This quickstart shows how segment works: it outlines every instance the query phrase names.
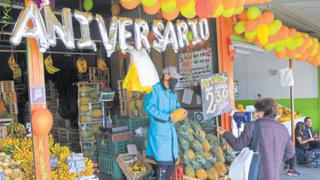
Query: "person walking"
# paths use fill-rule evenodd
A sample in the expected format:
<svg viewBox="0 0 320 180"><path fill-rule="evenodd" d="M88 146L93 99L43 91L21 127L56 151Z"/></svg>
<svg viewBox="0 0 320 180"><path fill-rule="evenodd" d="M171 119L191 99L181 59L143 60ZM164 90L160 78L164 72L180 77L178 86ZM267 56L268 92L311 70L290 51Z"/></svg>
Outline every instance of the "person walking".
<svg viewBox="0 0 320 180"><path fill-rule="evenodd" d="M252 140L253 129L258 127L259 130L256 135L257 137L257 144L256 149L261 156L260 162L258 180L280 180L280 169L282 164L284 160L290 160L290 168L292 172L296 177L299 173L295 171L295 150L288 131L285 126L275 120L277 104L274 100L270 98L260 99L254 104L256 110L256 114L257 120L246 125L244 130L239 138L237 138L231 133L226 131L222 128L218 128L218 133L224 137L225 139L235 150L240 151L245 147L249 147Z"/></svg>

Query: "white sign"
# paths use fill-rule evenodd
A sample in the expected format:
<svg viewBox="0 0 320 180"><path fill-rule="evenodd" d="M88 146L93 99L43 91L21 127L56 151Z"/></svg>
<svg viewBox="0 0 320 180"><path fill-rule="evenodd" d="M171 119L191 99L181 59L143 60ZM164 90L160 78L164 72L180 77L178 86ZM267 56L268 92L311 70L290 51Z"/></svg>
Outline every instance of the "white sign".
<svg viewBox="0 0 320 180"><path fill-rule="evenodd" d="M194 93L192 89L186 88L184 91L182 101L182 103L190 105L192 102L193 93Z"/></svg>
<svg viewBox="0 0 320 180"><path fill-rule="evenodd" d="M179 74L183 76L183 77L179 82L179 88L189 87L194 85L200 82L200 80L209 76L213 73L212 62L212 53L211 48L205 48L200 50L191 52L181 53L180 53L178 57L179 61Z"/></svg>

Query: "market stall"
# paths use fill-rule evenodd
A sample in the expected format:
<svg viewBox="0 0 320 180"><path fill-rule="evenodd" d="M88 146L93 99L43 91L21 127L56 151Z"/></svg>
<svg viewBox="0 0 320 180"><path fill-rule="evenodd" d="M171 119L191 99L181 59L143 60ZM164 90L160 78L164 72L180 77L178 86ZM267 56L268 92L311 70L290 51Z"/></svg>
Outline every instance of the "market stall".
<svg viewBox="0 0 320 180"><path fill-rule="evenodd" d="M228 18L241 13L244 9L245 1L173 1L163 2L159 0L149 1L135 0L105 3L111 11L108 15L93 10L94 3L89 0L84 0L82 4L64 8L63 3L56 2L58 8L53 11L54 1L27 1L23 6L7 2L1 7L14 14L15 25L3 28L10 33L6 40L6 49L0 50L7 59L11 74L10 81L0 81L1 92L0 105L0 161L4 162L0 169L0 176L22 179L95 179L99 176L103 179L115 178L115 179L151 177L155 175L151 162L145 155L147 135L150 124L149 116L145 111L143 105L146 95L152 91L152 87L161 80L162 69L167 68L168 72L180 76L175 90L182 108L188 112L188 117L182 117L178 110L176 115L180 121L176 125L179 143L179 156L175 173L175 180L190 179L217 179L227 178L228 168L235 157L235 153L222 137L217 136L216 128L226 123L221 116L228 116L233 106L232 80L232 76L219 68L221 61L216 41L219 28L214 18L221 17ZM249 5L257 1L246 1Z"/></svg>

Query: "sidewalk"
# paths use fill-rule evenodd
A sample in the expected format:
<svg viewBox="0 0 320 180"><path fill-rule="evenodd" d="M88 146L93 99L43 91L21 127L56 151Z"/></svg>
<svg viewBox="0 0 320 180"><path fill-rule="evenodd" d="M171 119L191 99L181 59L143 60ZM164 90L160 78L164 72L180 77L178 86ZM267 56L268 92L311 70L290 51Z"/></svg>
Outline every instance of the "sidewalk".
<svg viewBox="0 0 320 180"><path fill-rule="evenodd" d="M304 168L298 167L297 169L301 174L300 176L296 177L287 176L284 171L282 172L281 173L281 180L320 180L320 168Z"/></svg>

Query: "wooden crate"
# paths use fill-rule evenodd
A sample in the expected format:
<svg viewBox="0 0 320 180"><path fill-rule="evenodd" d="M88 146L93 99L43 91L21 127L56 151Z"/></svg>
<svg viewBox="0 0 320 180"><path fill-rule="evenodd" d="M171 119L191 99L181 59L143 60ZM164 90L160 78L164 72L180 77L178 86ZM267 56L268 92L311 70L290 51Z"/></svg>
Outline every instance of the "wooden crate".
<svg viewBox="0 0 320 180"><path fill-rule="evenodd" d="M0 140L1 140L7 137L7 126L0 126Z"/></svg>
<svg viewBox="0 0 320 180"><path fill-rule="evenodd" d="M7 91L15 92L14 81L0 81L0 90L3 92L9 92Z"/></svg>
<svg viewBox="0 0 320 180"><path fill-rule="evenodd" d="M117 161L123 173L128 178L126 179L135 180L142 180L144 176L148 175L152 170L152 167L147 163L145 159L142 155L138 153L138 154L134 155L146 166L147 170L145 173L143 173L140 175L139 176L134 174L131 170L131 169L127 163L126 164L126 159L128 159L133 155L125 154L119 154L117 158Z"/></svg>
<svg viewBox="0 0 320 180"><path fill-rule="evenodd" d="M101 81L105 81L108 85L110 82L109 70L107 67L106 71L102 71L100 70L96 67L89 67L89 81L92 82Z"/></svg>
<svg viewBox="0 0 320 180"><path fill-rule="evenodd" d="M123 89L123 81L118 81L118 92L120 104L120 115L124 117L129 117L133 118L140 117L147 117L147 113L144 110L143 105L145 93L135 92L128 91Z"/></svg>
<svg viewBox="0 0 320 180"><path fill-rule="evenodd" d="M4 101L5 101L6 104L11 104L9 103L13 104L16 104L17 102L16 93L13 91L5 91L7 92L3 92L1 93Z"/></svg>

